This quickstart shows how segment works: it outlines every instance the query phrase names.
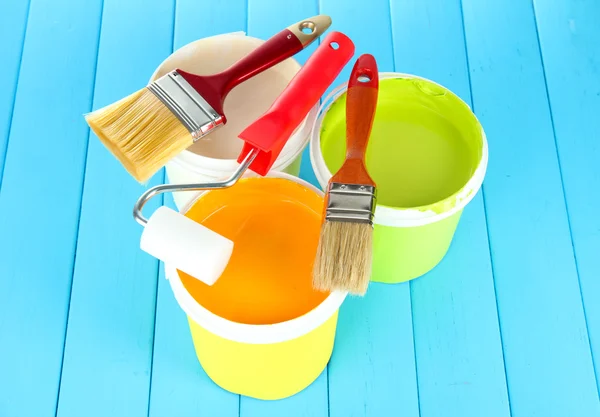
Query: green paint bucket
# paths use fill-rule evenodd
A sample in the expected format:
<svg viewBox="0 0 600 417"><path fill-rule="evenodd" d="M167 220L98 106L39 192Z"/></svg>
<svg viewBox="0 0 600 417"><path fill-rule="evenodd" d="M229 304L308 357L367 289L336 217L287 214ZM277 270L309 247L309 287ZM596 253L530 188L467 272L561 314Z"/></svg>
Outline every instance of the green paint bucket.
<svg viewBox="0 0 600 417"><path fill-rule="evenodd" d="M375 221L372 282L399 283L421 276L435 267L447 252L464 208L473 198L481 187L487 166L488 150L484 131L468 105L448 89L429 80L411 75L395 73L381 73L377 110L367 154L367 167L377 186L377 203ZM340 168L345 156L345 124L346 84L332 91L322 104L313 128L310 146L311 163L321 187L325 188L332 175Z"/></svg>

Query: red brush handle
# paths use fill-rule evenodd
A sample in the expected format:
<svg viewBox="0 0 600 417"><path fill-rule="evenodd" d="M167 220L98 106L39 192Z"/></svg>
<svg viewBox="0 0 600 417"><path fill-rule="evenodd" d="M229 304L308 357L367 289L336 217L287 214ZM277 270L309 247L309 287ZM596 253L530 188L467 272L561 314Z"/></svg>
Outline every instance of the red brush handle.
<svg viewBox="0 0 600 417"><path fill-rule="evenodd" d="M241 83L301 51L304 47L299 39L288 29L285 29L280 32L269 39L259 47L243 58L221 73L214 77L222 82L222 93L225 96L235 87Z"/></svg>
<svg viewBox="0 0 600 417"><path fill-rule="evenodd" d="M376 110L378 94L378 71L375 59L371 54L364 54L359 57L354 66L348 84L346 108L346 159L343 165L329 182L334 182L350 184L375 185L368 173L365 162L368 143Z"/></svg>
<svg viewBox="0 0 600 417"><path fill-rule="evenodd" d="M318 15L293 24L272 37L246 56L221 73L207 76L200 76L177 69L181 76L192 85L217 113L224 116L223 105L227 94L237 85L273 66L294 55L309 45L323 33L331 24L330 16ZM310 33L303 32L307 28L312 29Z"/></svg>
<svg viewBox="0 0 600 417"><path fill-rule="evenodd" d="M240 162L253 150L258 149L260 153L250 166L253 171L264 176L270 169L287 141L293 132L339 74L354 53L354 44L347 36L339 32L331 32L325 37L320 45L265 114L245 129L239 136L245 143L238 160Z"/></svg>

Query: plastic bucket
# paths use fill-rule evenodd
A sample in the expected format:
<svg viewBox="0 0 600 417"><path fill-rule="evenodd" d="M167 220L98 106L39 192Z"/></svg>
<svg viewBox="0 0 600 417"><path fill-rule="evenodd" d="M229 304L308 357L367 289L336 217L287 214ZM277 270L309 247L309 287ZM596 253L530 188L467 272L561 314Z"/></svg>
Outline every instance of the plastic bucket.
<svg viewBox="0 0 600 417"><path fill-rule="evenodd" d="M448 250L464 207L471 201L482 185L488 161L488 149L485 134L478 120L466 103L448 89L429 80L412 75L396 73L381 73L378 106L367 154L367 166L377 185L377 202L375 220L372 281L391 283L403 282L420 276L434 268L442 259ZM341 164L345 150L345 84L334 89L323 102L313 128L310 147L311 162L320 185L324 187Z"/></svg>
<svg viewBox="0 0 600 417"><path fill-rule="evenodd" d="M260 273L234 259L236 252L243 244L240 239L234 239L236 245L229 265L230 271L226 279L227 270L213 287L206 287L201 282L185 276L167 264L165 270L175 297L187 316L197 356L206 373L216 384L229 391L260 399L272 400L288 397L300 391L312 383L324 369L332 353L336 329L338 310L346 296L345 292L321 293L310 293L319 299L301 312L288 304L300 303L297 298L307 298L302 291L310 291L293 284L288 298L267 302L253 299L252 292L259 288ZM298 193L308 196L314 206L322 204L322 192L304 181L287 174L271 172L266 178L256 178L256 182L276 178L281 178L300 185ZM208 219L219 222L215 217L222 213L220 195L227 190L216 190L202 194L181 211L192 213L206 197L213 197L209 210L206 214ZM308 252L316 249L320 214L314 210L314 249L292 239L284 243L287 253L296 255L303 249ZM244 296L231 302L231 310L221 300L210 292L221 284L230 286L219 289L224 294L230 294L231 287ZM259 309L266 310L265 304L281 307L287 315L284 319L271 321L269 311L262 313L254 312ZM265 234L257 238L253 233L250 237L253 250L271 235ZM292 272L288 271L288 275L276 276L277 285L290 285ZM254 220L245 219L240 225L230 221L225 227L238 230ZM234 200L242 207L247 207L251 199L244 198ZM310 269L307 265L306 270L306 287L310 288ZM282 204L289 204L294 198L283 194ZM256 316L248 320L234 316L245 314ZM209 295L203 299L195 289L199 288ZM257 207L263 207L262 199L257 199ZM270 263L272 258L257 256ZM225 235L224 230L212 229ZM244 186L239 183L231 188ZM304 204L304 200L298 199L299 204ZM277 235L282 228L275 228Z"/></svg>
<svg viewBox="0 0 600 417"><path fill-rule="evenodd" d="M243 129L266 111L301 67L297 61L290 58L248 80L232 90L226 99L224 109L228 123L197 142L167 163L166 168L168 182L173 184L210 181L226 177L237 168L236 160L241 150L243 143L237 136ZM205 38L192 42L177 50L161 63L152 76L151 82L176 68L202 75L220 72L262 44L263 40L247 36L242 31ZM285 172L297 176L300 169L302 153L310 138L310 131L317 114L318 105L315 106L292 135L273 166L272 170ZM189 193L174 193L174 199L178 209L186 205L190 197Z"/></svg>

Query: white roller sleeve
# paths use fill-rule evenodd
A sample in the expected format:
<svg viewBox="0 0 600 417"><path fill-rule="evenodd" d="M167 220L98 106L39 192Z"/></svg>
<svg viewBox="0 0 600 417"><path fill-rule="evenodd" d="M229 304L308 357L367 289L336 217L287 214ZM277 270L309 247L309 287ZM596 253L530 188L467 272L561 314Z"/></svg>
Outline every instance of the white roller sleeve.
<svg viewBox="0 0 600 417"><path fill-rule="evenodd" d="M142 234L140 245L141 249L153 256L198 279L209 285L214 284L226 267L233 251L233 242L200 224L165 206L161 206L150 218Z"/></svg>

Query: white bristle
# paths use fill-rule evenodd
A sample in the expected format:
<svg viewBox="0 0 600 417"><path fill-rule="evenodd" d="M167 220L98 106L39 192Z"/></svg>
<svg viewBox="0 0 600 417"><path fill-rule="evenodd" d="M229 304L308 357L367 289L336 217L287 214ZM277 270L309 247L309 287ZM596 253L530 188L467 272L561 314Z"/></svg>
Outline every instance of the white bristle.
<svg viewBox="0 0 600 417"><path fill-rule="evenodd" d="M313 288L324 291L345 290L356 295L365 295L369 283L371 272L373 228L371 224L363 222L351 222L325 221L322 226L320 239L313 271Z"/></svg>
<svg viewBox="0 0 600 417"><path fill-rule="evenodd" d="M191 134L173 113L148 89L145 88L117 102L95 111L85 116L87 123L106 147L122 164L131 175L140 182L146 181L172 158L194 143Z"/></svg>

